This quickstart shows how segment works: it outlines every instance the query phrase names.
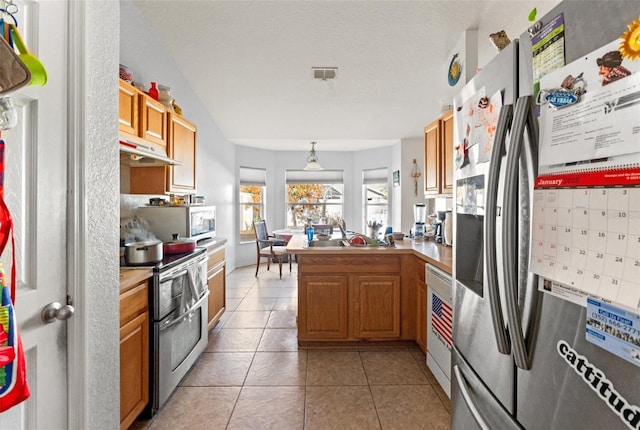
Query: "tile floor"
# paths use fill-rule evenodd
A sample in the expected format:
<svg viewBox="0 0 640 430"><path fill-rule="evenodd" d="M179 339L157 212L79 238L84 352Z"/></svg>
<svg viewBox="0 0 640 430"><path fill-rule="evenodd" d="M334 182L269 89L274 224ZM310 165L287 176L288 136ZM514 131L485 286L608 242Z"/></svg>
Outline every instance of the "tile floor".
<svg viewBox="0 0 640 430"><path fill-rule="evenodd" d="M261 265L259 276L255 277L255 265L237 269L227 276L227 310L218 324L209 334L208 347L162 409L150 420L139 420L131 427L136 430L179 429L278 429L322 430L329 429L449 429L451 403L425 364L425 356L418 347L391 349L354 348L337 350L298 349L296 335L297 281L296 264L292 274L283 268L283 279L278 279L277 266L269 272Z"/></svg>

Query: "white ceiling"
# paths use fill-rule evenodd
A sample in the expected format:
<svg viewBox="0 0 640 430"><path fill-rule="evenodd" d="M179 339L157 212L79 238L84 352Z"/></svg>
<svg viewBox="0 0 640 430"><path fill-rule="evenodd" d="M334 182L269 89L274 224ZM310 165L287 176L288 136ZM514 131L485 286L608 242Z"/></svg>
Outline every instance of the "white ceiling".
<svg viewBox="0 0 640 430"><path fill-rule="evenodd" d="M502 1L244 1L136 1L137 6L155 30L187 81L199 96L225 136L235 144L279 150L309 150L309 141L317 141L318 152L329 150L355 150L389 145L402 139L421 136L423 127L439 115L441 103L447 89L446 73L452 51L465 29L478 29L479 64L497 52L488 39L488 34L505 28L512 39L528 28L527 15L535 5L541 14L558 1L546 0L534 2L518 0ZM313 80L311 67L338 67L338 77L332 81ZM165 30L169 26L180 29L179 33Z"/></svg>

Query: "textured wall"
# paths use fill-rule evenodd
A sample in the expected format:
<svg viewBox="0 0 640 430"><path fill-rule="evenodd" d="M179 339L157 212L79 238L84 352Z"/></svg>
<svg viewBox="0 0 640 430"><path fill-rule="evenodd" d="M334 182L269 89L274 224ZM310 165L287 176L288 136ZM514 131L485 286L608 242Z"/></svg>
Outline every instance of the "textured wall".
<svg viewBox="0 0 640 430"><path fill-rule="evenodd" d="M89 394L87 405L87 428L98 429L119 428L119 314L118 204L119 192L117 185L119 159L117 145L118 105L117 101L118 87L116 78L118 71L118 33L119 3L111 1L86 2L85 75L85 163L84 170L86 217L88 231L86 238L86 276L87 350L88 358L87 367Z"/></svg>

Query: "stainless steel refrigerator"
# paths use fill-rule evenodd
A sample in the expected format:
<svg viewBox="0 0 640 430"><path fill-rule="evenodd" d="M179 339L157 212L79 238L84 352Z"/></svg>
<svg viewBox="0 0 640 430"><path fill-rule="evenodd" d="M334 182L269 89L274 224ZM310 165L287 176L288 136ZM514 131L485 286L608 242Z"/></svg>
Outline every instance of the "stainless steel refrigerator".
<svg viewBox="0 0 640 430"><path fill-rule="evenodd" d="M538 291L538 276L528 271L531 214L533 187L538 165L538 121L532 111L533 99L532 44L527 31L503 50L472 79L455 99L456 142L463 142L466 134L483 124L463 124L465 109L483 108L494 102L499 109L491 152L483 151L480 143L470 141L457 147L454 231L454 342L452 368L452 429L591 429L640 428L640 368L587 341L585 334L586 308ZM562 13L564 18L564 51L567 64L615 40L640 13L639 0L583 1L563 1L540 20L545 25ZM575 364L572 368L558 350L559 341L564 341ZM625 399L626 403L616 402L616 397Z"/></svg>

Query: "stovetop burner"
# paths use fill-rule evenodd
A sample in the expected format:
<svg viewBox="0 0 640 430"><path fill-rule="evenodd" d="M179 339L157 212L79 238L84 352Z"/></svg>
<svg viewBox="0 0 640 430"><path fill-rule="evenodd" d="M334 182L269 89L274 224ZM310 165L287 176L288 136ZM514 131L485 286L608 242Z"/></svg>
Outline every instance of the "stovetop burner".
<svg viewBox="0 0 640 430"><path fill-rule="evenodd" d="M166 254L161 262L155 264L127 265L124 261L124 257L121 261L120 267L138 268L151 268L156 273L171 269L190 259L198 256L206 252L206 248L196 247L194 251L180 254Z"/></svg>

